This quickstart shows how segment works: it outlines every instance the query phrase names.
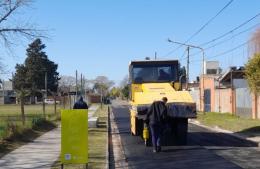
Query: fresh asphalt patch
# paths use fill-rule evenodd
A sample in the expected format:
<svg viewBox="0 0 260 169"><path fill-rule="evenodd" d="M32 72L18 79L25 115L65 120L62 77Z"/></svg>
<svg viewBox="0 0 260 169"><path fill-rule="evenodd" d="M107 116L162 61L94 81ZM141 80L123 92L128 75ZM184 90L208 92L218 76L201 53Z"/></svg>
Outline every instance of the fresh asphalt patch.
<svg viewBox="0 0 260 169"><path fill-rule="evenodd" d="M215 133L206 129L193 124L189 124L188 144L185 146L164 146L162 152L158 153L152 153L152 147L145 147L144 143L140 136L132 136L130 133L130 128L129 105L117 102L113 104L112 108L114 116L114 120L118 128L118 131L121 138L121 144L124 150L125 159L128 165L126 168L146 169L156 168L191 169L217 169L222 168L229 169L252 168L256 168L260 166L260 160L258 160L260 153L259 149L249 142L234 137L223 133ZM246 153L250 155L250 159L246 157ZM246 163L244 159L248 159Z"/></svg>

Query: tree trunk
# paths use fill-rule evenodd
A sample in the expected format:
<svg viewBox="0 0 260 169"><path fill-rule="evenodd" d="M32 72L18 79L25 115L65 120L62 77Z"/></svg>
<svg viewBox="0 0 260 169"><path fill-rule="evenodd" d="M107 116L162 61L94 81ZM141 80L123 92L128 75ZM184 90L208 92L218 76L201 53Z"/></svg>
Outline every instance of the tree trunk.
<svg viewBox="0 0 260 169"><path fill-rule="evenodd" d="M63 96L63 107L65 110L66 99L65 101L65 96Z"/></svg>
<svg viewBox="0 0 260 169"><path fill-rule="evenodd" d="M56 105L56 94L54 94L54 111L55 115L57 115L56 112L56 108L57 110Z"/></svg>
<svg viewBox="0 0 260 169"><path fill-rule="evenodd" d="M34 95L30 97L30 102L33 106L34 105L36 104L35 95Z"/></svg>
<svg viewBox="0 0 260 169"><path fill-rule="evenodd" d="M22 124L25 125L25 118L24 105L24 96L21 96L20 100L21 110Z"/></svg>
<svg viewBox="0 0 260 169"><path fill-rule="evenodd" d="M46 112L45 103L45 97L44 96L42 100L43 112L43 116L45 120L46 118L45 110Z"/></svg>

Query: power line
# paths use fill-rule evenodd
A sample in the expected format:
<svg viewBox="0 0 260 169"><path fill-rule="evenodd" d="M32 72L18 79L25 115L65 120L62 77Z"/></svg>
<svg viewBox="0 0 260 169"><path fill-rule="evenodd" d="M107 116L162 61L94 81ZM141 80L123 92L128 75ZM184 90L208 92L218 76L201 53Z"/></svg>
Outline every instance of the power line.
<svg viewBox="0 0 260 169"><path fill-rule="evenodd" d="M220 14L234 1L232 0L230 0L220 11L207 22L196 32L187 40L186 41L185 43L189 41L201 32L206 26L210 24L210 22L211 22Z"/></svg>
<svg viewBox="0 0 260 169"><path fill-rule="evenodd" d="M241 34L251 30L260 25L260 23L258 23L254 25L242 31L241 31L229 38L221 41L210 46L206 48L204 48L205 51L219 45L224 43L228 41L233 39L233 38L238 36L241 35ZM199 51L197 52L190 55L190 56L194 56L201 53L201 51Z"/></svg>
<svg viewBox="0 0 260 169"><path fill-rule="evenodd" d="M184 50L183 54L182 55L179 59L179 61L186 59L188 57L184 57L184 55L185 55L187 50Z"/></svg>
<svg viewBox="0 0 260 169"><path fill-rule="evenodd" d="M237 46L231 49L225 51L216 55L206 58L207 59L215 58L226 54L238 49L244 46L250 42L252 40L249 40L245 42L241 44L240 44ZM200 59L198 60L192 60L189 62L194 62L203 61Z"/></svg>
<svg viewBox="0 0 260 169"><path fill-rule="evenodd" d="M204 46L215 41L220 39L235 31L236 30L245 25L251 21L256 18L260 15L260 13L257 14L253 17L244 22L233 29L215 38L207 42L201 44L198 46Z"/></svg>
<svg viewBox="0 0 260 169"><path fill-rule="evenodd" d="M218 13L211 18L198 30L187 39L184 43L187 43L188 42L197 35L208 25L219 15L235 0L230 0ZM167 56L172 53L179 49L179 48L183 46L181 45L180 45L173 50L166 54L165 56Z"/></svg>

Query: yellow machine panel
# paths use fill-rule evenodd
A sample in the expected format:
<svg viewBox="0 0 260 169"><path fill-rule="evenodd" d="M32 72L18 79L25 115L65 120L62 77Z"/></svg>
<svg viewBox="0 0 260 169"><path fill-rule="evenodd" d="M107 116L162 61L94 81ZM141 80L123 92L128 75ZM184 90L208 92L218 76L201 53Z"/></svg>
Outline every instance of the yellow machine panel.
<svg viewBox="0 0 260 169"><path fill-rule="evenodd" d="M163 97L167 97L168 99L168 103L194 103L194 102L191 96L188 91L176 91L170 83L145 83L140 85L142 89L141 92L133 92L132 94L133 98L132 100L133 105L139 105L150 104L154 101L163 99L161 98Z"/></svg>

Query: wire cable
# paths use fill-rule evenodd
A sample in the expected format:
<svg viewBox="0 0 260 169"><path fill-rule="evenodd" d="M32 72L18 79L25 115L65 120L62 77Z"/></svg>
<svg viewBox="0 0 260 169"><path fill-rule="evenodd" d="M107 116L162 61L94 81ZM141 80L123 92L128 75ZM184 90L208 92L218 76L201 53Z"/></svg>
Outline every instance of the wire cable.
<svg viewBox="0 0 260 169"><path fill-rule="evenodd" d="M219 15L235 0L230 0L218 13L211 18L199 29L187 39L184 43L187 43L188 42L201 32L204 28L208 25ZM165 56L167 56L179 49L179 48L183 46L184 45L180 45L173 50L167 53Z"/></svg>
<svg viewBox="0 0 260 169"><path fill-rule="evenodd" d="M211 22L220 14L234 1L232 0L230 0L220 11L207 22L196 32L187 40L186 40L185 44L186 43L188 42L201 32L206 26L210 24L210 22Z"/></svg>
<svg viewBox="0 0 260 169"><path fill-rule="evenodd" d="M257 14L253 17L244 22L233 29L221 35L220 36L213 39L207 42L201 44L198 46L204 46L215 41L220 39L235 31L241 27L245 25L259 16L260 16L260 13Z"/></svg>
<svg viewBox="0 0 260 169"><path fill-rule="evenodd" d="M249 40L245 42L241 44L240 44L237 46L231 49L225 51L216 55L209 57L205 58L205 60L208 59L215 58L226 54L238 49L244 46L250 42L252 40ZM202 61L202 59L198 59L200 60L192 60L189 62L195 62Z"/></svg>
<svg viewBox="0 0 260 169"><path fill-rule="evenodd" d="M233 35L233 36L229 38L216 43L206 48L204 48L204 52L205 51L214 47L222 44L228 41L233 39L233 38L238 36L242 34L255 28L256 26L257 28L260 24L260 23L258 23L242 31L238 32L238 33ZM199 51L197 52L190 55L190 56L194 56L201 53L201 51Z"/></svg>

